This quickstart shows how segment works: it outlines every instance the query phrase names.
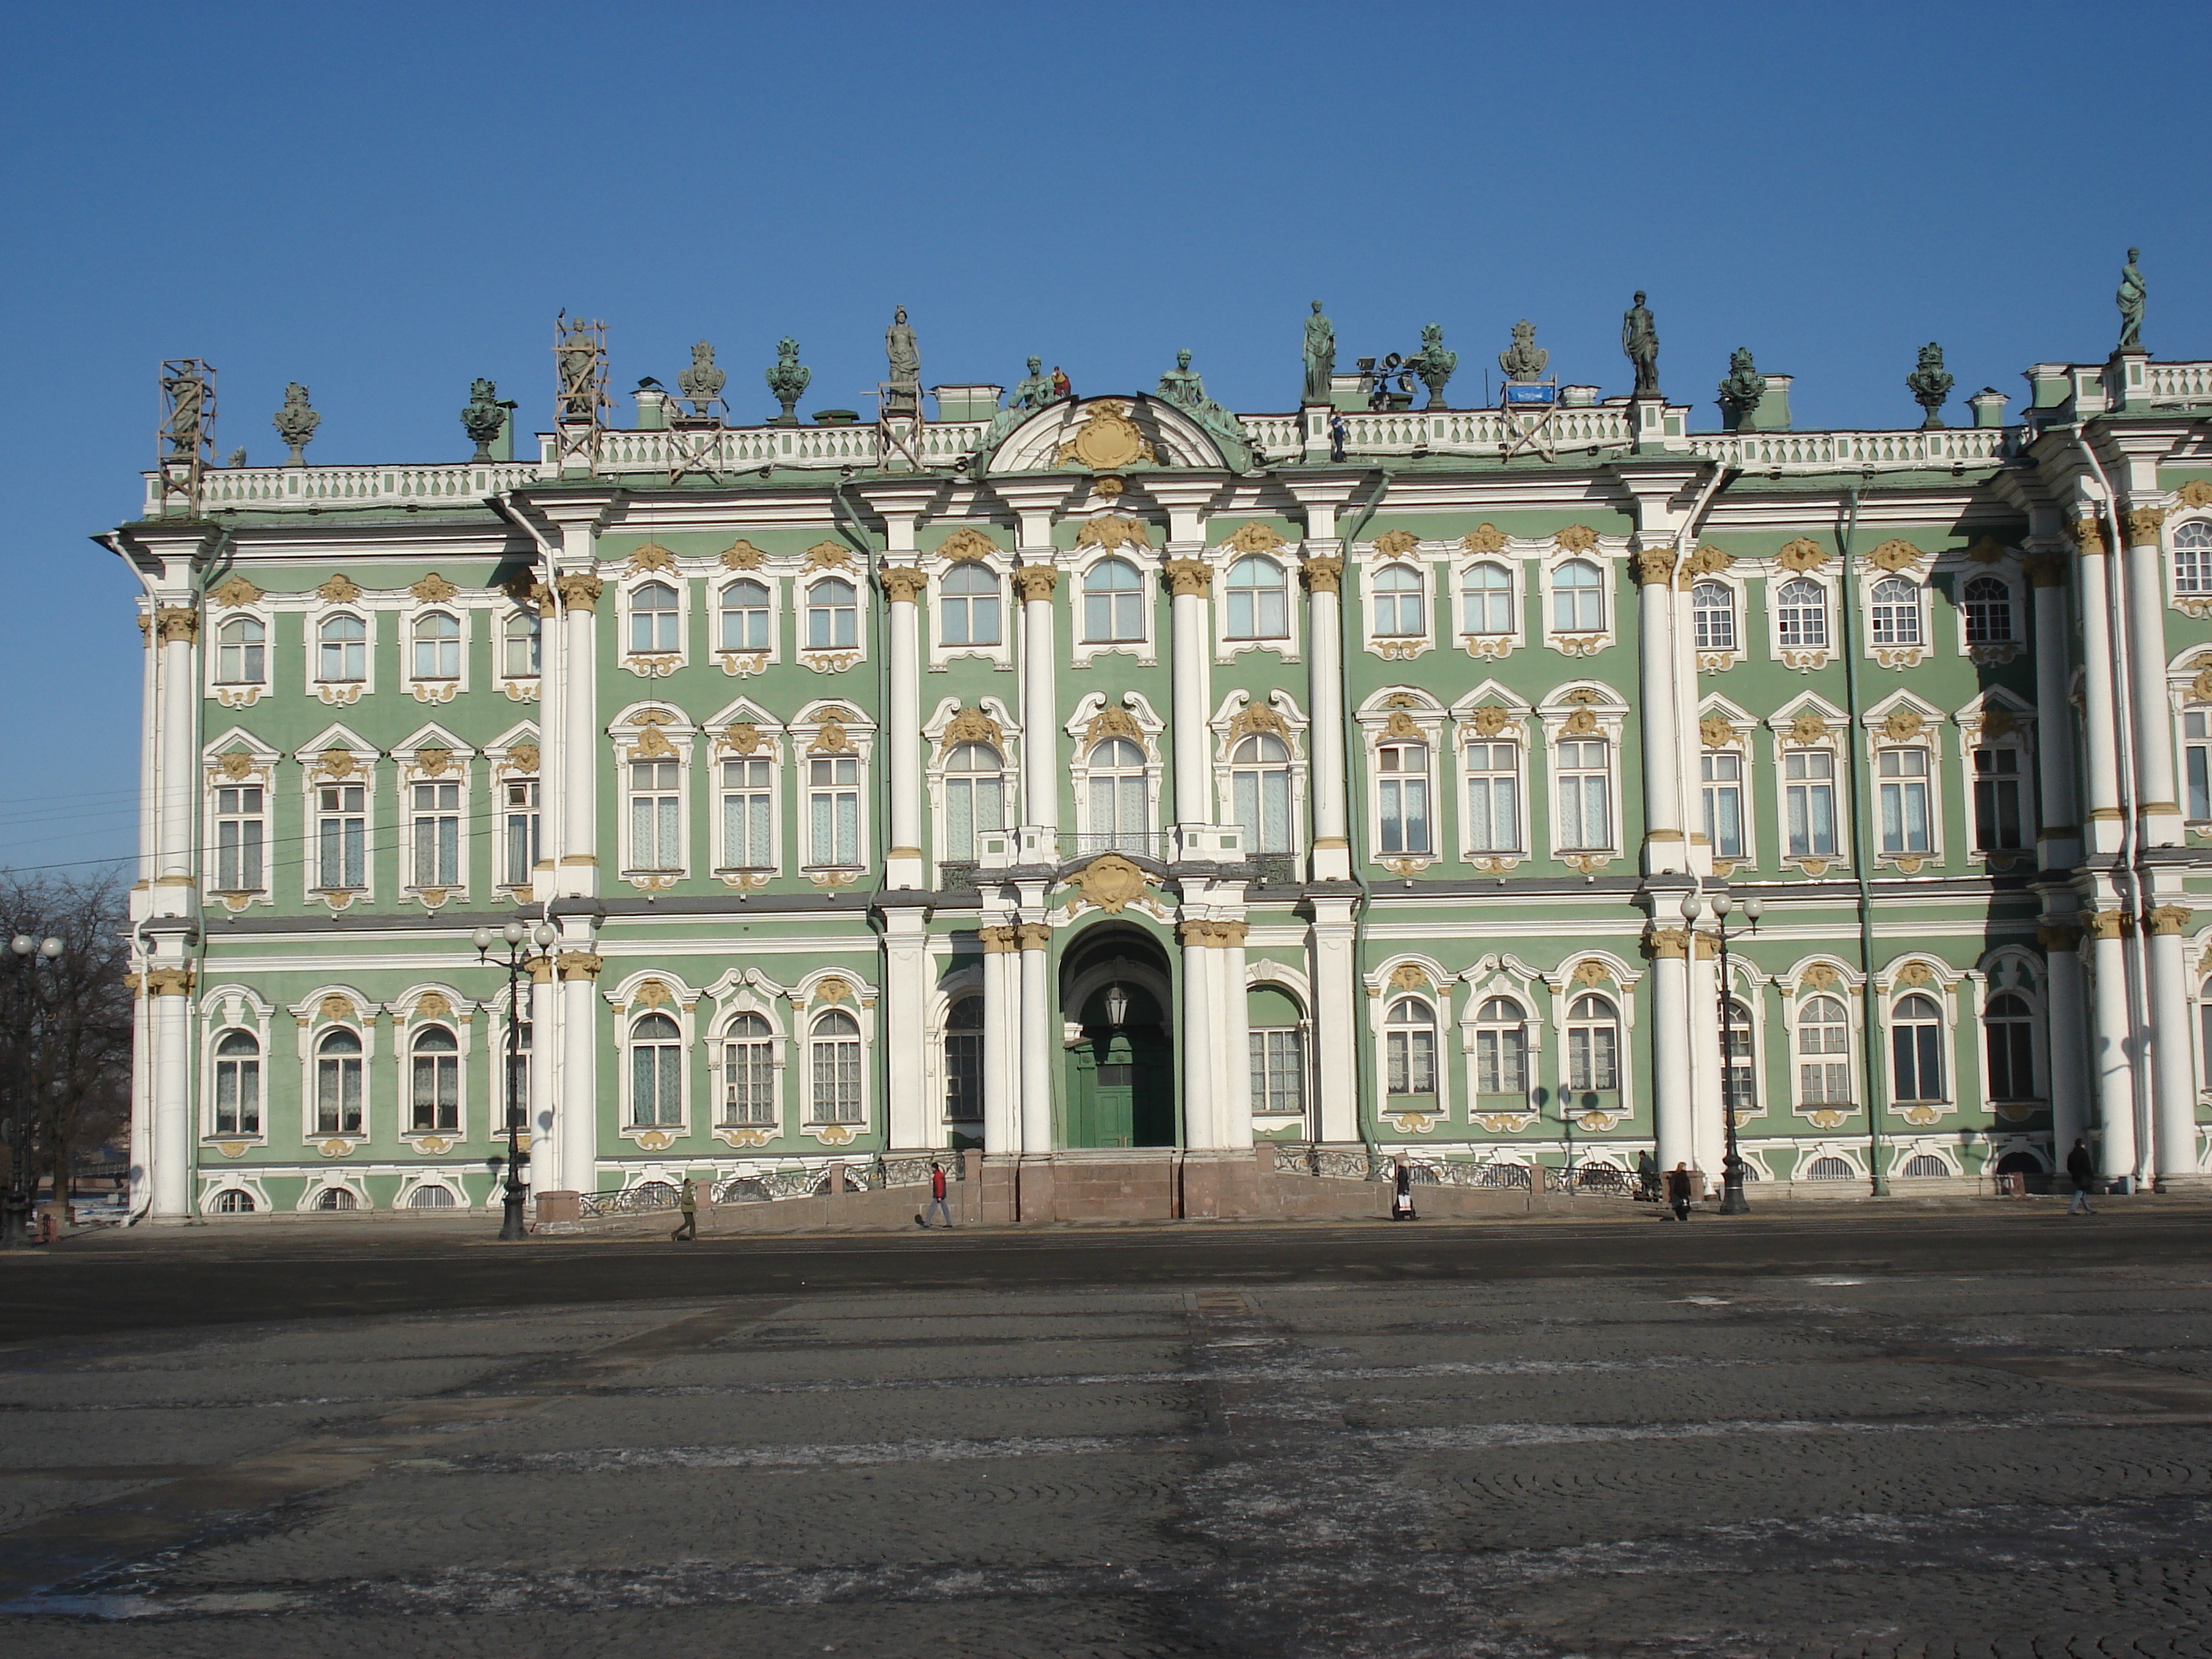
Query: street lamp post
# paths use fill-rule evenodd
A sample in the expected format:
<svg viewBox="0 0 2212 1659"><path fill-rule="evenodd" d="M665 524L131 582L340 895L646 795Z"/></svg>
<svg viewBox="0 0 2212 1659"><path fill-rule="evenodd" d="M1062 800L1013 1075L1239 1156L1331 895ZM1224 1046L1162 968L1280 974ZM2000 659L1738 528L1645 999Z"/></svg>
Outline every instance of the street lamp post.
<svg viewBox="0 0 2212 1659"><path fill-rule="evenodd" d="M1733 1001L1729 965L1729 918L1735 908L1735 897L1724 888L1711 900L1719 955L1718 1003L1722 1042L1721 1090L1725 1138L1722 1214L1734 1215L1749 1212L1744 1188L1744 1163L1739 1155L1736 1128L1736 1107L1730 1087L1733 1067ZM1685 895L1680 908L1686 923L1695 924L1703 909L1699 893L1694 889ZM1745 902L1746 930L1755 934L1763 909L1762 901L1754 895Z"/></svg>
<svg viewBox="0 0 2212 1659"><path fill-rule="evenodd" d="M9 976L8 1036L16 1046L15 1076L11 1079L6 1129L9 1158L8 1188L0 1206L0 1249L13 1249L29 1246L28 1219L34 1196L28 1180L33 1131L29 1108L34 1092L28 1074L35 965L41 961L51 963L61 957L64 947L58 938L35 939L27 934L16 934L8 946L15 969ZM66 1188L67 1171L57 1173L57 1188ZM66 1190L56 1194L65 1204Z"/></svg>
<svg viewBox="0 0 2212 1659"><path fill-rule="evenodd" d="M525 1106L515 1097L520 1091L526 1100L526 1088L518 1091L522 1018L520 987L522 975L533 959L546 955L559 934L552 926L541 922L533 932L518 921L510 921L497 936L486 927L475 930L471 939L482 963L489 965L489 953L495 943L504 943L509 994L505 1093L508 1147L504 1182L503 1220L499 1238L503 1242L521 1242L528 1237L524 1218L526 1186L521 1175L522 1152L519 1142Z"/></svg>

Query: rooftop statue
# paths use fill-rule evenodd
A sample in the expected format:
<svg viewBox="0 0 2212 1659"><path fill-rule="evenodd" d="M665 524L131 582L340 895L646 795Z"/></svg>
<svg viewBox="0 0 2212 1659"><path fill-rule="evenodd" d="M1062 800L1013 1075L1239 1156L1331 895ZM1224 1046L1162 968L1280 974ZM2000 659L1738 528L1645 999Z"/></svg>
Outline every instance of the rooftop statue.
<svg viewBox="0 0 2212 1659"><path fill-rule="evenodd" d="M1188 347L1178 350L1175 368L1161 375L1156 395L1190 415L1211 435L1241 444L1249 443L1249 434L1237 415L1206 394L1200 375L1190 368L1193 354Z"/></svg>
<svg viewBox="0 0 2212 1659"><path fill-rule="evenodd" d="M997 410L978 446L979 456L987 459L1014 428L1031 415L1066 395L1056 389L1054 375L1043 372L1041 356L1032 356L1027 359L1027 374L1018 384L1004 405ZM972 476L981 476L980 470Z"/></svg>
<svg viewBox="0 0 2212 1659"><path fill-rule="evenodd" d="M1512 345L1498 356L1498 363L1510 382L1523 384L1534 383L1541 378L1548 364L1549 351L1534 344L1534 325L1524 318L1512 326Z"/></svg>
<svg viewBox="0 0 2212 1659"><path fill-rule="evenodd" d="M1325 404L1330 402L1332 378L1334 371L1335 340L1333 325L1322 313L1322 301L1315 299L1304 327L1304 372L1303 402L1307 404Z"/></svg>
<svg viewBox="0 0 2212 1659"><path fill-rule="evenodd" d="M1741 430L1745 419L1756 410L1767 388L1767 379L1756 369L1753 351L1739 347L1731 354L1729 373L1717 386L1717 400L1723 413L1725 430Z"/></svg>
<svg viewBox="0 0 2212 1659"><path fill-rule="evenodd" d="M470 401L459 416L467 436L475 446L473 462L489 462L492 459L489 446L497 439L507 418L507 407L497 399L495 385L490 379L478 378L472 380Z"/></svg>
<svg viewBox="0 0 2212 1659"><path fill-rule="evenodd" d="M1632 307L1623 316L1622 349L1635 369L1634 395L1641 397L1662 397L1656 369L1659 343L1653 315L1646 307L1644 291L1636 292Z"/></svg>
<svg viewBox="0 0 2212 1659"><path fill-rule="evenodd" d="M1444 390L1457 366L1457 354L1443 347L1442 325L1432 322L1425 325L1421 331L1422 344L1420 351L1410 358L1408 366L1413 368L1429 391L1429 399L1425 407L1432 410L1448 408L1444 397Z"/></svg>
<svg viewBox="0 0 2212 1659"><path fill-rule="evenodd" d="M169 403L169 410L161 426L168 460L191 461L198 453L204 436L202 427L208 401L209 386L195 366L185 365L162 377L161 388Z"/></svg>
<svg viewBox="0 0 2212 1659"><path fill-rule="evenodd" d="M714 347L703 339L694 345L690 366L678 374L680 394L691 404L694 416L702 416L708 413L708 406L720 398L727 374L715 364Z"/></svg>
<svg viewBox="0 0 2212 1659"><path fill-rule="evenodd" d="M908 325L907 309L901 305L896 308L894 320L886 331L885 343L890 380L895 383L919 385L921 362L915 330Z"/></svg>
<svg viewBox="0 0 2212 1659"><path fill-rule="evenodd" d="M1954 383L1954 377L1945 370L1942 347L1932 342L1920 349L1916 370L1905 379L1905 385L1925 411L1923 429L1938 429L1946 427L1941 410Z"/></svg>
<svg viewBox="0 0 2212 1659"><path fill-rule="evenodd" d="M599 378L601 354L599 338L581 318L569 321L556 346L557 386L556 402L558 418L564 421L596 421L600 401Z"/></svg>
<svg viewBox="0 0 2212 1659"><path fill-rule="evenodd" d="M2122 329L2117 349L2123 352L2142 350L2141 337L2147 290L2137 264L2141 249L2133 247L2128 250L2127 258L2115 300L2122 317Z"/></svg>
<svg viewBox="0 0 2212 1659"><path fill-rule="evenodd" d="M272 417L272 424L290 449L286 465L305 465L304 446L312 441L321 416L309 406L309 390L299 382L288 383L283 404Z"/></svg>
<svg viewBox="0 0 2212 1659"><path fill-rule="evenodd" d="M811 382L811 370L799 361L799 346L794 338L787 336L779 340L777 362L764 371L766 383L781 404L781 412L770 423L787 426L798 424L796 404Z"/></svg>

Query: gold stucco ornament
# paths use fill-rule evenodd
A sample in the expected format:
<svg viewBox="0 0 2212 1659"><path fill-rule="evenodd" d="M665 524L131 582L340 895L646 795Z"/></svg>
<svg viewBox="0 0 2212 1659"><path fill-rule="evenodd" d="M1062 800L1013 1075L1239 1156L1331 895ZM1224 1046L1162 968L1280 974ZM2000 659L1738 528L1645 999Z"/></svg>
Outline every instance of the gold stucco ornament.
<svg viewBox="0 0 2212 1659"><path fill-rule="evenodd" d="M1102 399L1091 405L1085 422L1059 451L1056 459L1060 465L1073 460L1095 471L1115 471L1138 461L1158 461L1152 443L1127 416L1128 404L1118 400Z"/></svg>

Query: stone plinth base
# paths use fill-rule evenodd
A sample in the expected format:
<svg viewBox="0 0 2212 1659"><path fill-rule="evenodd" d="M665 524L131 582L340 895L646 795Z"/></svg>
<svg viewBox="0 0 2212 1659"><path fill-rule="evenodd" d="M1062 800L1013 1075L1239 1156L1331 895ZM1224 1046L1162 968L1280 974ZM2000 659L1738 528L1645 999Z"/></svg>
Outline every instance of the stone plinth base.
<svg viewBox="0 0 2212 1659"><path fill-rule="evenodd" d="M536 1194L537 1220L541 1224L579 1222L581 1218L580 1194L574 1191L547 1191Z"/></svg>

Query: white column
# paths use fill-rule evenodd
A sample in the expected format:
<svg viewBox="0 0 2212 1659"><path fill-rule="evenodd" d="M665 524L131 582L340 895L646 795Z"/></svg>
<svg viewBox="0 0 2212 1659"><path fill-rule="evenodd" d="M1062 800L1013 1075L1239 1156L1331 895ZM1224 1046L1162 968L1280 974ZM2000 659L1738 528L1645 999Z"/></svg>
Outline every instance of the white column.
<svg viewBox="0 0 2212 1659"><path fill-rule="evenodd" d="M914 904L882 908L885 959L883 1037L890 1045L888 1121L889 1145L894 1151L942 1146L945 1138L927 1086L933 1069L923 1065L927 973L924 910Z"/></svg>
<svg viewBox="0 0 2212 1659"><path fill-rule="evenodd" d="M1310 665L1309 708L1314 835L1311 872L1314 881L1351 879L1351 859L1346 808L1347 780L1344 717L1340 586L1345 562L1338 542L1310 543L1303 569L1309 592L1308 617Z"/></svg>
<svg viewBox="0 0 2212 1659"><path fill-rule="evenodd" d="M2086 918L2093 938L2091 962L2094 979L2094 1027L2090 1053L2101 1135L2096 1148L2100 1174L2109 1179L2133 1176L2136 1158L2135 1108L2125 958L2124 912L2113 909L2094 912Z"/></svg>
<svg viewBox="0 0 2212 1659"><path fill-rule="evenodd" d="M1687 964L1687 1030L1685 1045L1691 1095L1692 1165L1718 1180L1725 1147L1723 1069L1722 1066L1718 1010L1721 988L1717 947L1711 933L1692 933L1692 952ZM1655 1079L1658 1071L1658 1053L1655 1046Z"/></svg>
<svg viewBox="0 0 2212 1659"><path fill-rule="evenodd" d="M141 975L133 996L133 1034L130 1136L130 1190L127 1206L133 1214L147 1212L152 1195L152 1146L154 1060L154 1031L150 1003Z"/></svg>
<svg viewBox="0 0 2212 1659"><path fill-rule="evenodd" d="M2191 910L2170 902L2149 912L2148 972L2154 1087L2153 1119L2156 1171L2160 1190L2181 1189L2203 1183L2197 1146L2194 1048L2191 1030L2188 964L2183 933L2191 921Z"/></svg>
<svg viewBox="0 0 2212 1659"><path fill-rule="evenodd" d="M2090 851L2108 855L2118 853L2122 838L2117 734L2116 684L2109 623L2110 612L2109 572L2100 528L2094 518L2079 520L2075 532L2081 556L2079 562L2087 793L2088 802L2087 842Z"/></svg>
<svg viewBox="0 0 2212 1659"><path fill-rule="evenodd" d="M2063 556L2043 551L2028 558L2027 570L2033 592L2038 721L2035 736L2041 813L2039 865L2045 869L2067 869L2080 860L2081 842L2081 811L2075 774L2075 715L2070 695L2069 630Z"/></svg>
<svg viewBox="0 0 2212 1659"><path fill-rule="evenodd" d="M1216 979L1216 1029L1219 1033L1215 1083L1221 1146L1233 1149L1249 1149L1254 1144L1250 1069L1249 1002L1246 992L1246 923L1241 921L1215 922L1217 946L1212 952Z"/></svg>
<svg viewBox="0 0 2212 1659"><path fill-rule="evenodd" d="M149 969L146 976L154 1031L154 1119L152 1138L153 1221L178 1223L192 1216L192 1136L191 1117L191 1066L189 1021L192 975L180 966Z"/></svg>
<svg viewBox="0 0 2212 1659"><path fill-rule="evenodd" d="M2138 817L2144 847L2179 847L2185 842L2176 784L2172 699L2167 683L2164 597L2158 534L2163 514L2157 508L2136 508L2126 513L2129 647Z"/></svg>
<svg viewBox="0 0 2212 1659"><path fill-rule="evenodd" d="M1174 822L1179 826L1211 824L1216 815L1211 802L1209 743L1207 728L1210 567L1200 557L1185 556L1169 559L1164 566L1171 592Z"/></svg>
<svg viewBox="0 0 2212 1659"><path fill-rule="evenodd" d="M893 889L917 889L925 885L921 841L922 793L921 765L918 594L926 580L918 569L888 566L881 574L889 602L889 718L885 738L889 749L890 847L886 854L886 885ZM919 1146L927 1143L895 1141L894 1145Z"/></svg>
<svg viewBox="0 0 2212 1659"><path fill-rule="evenodd" d="M556 958L560 977L562 1063L559 1097L555 1108L560 1124L561 1189L586 1194L597 1191L599 1127L596 1089L599 1038L596 977L601 964L586 933L565 940Z"/></svg>
<svg viewBox="0 0 2212 1659"><path fill-rule="evenodd" d="M1216 1054L1220 1029L1212 981L1219 953L1206 947L1203 931L1215 924L1187 921L1179 925L1182 978L1182 1015L1176 1037L1184 1082L1183 1145L1188 1150L1210 1150L1224 1145L1213 1085Z"/></svg>
<svg viewBox="0 0 2212 1659"><path fill-rule="evenodd" d="M1698 1157L1688 1072L1688 934L1683 928L1655 927L1650 932L1650 1015L1652 1034L1654 1112L1657 1158L1662 1170L1672 1170L1677 1163L1696 1164Z"/></svg>
<svg viewBox="0 0 2212 1659"><path fill-rule="evenodd" d="M2039 930L2046 952L2045 1005L2054 1161L2060 1170L2075 1139L2087 1133L2088 1124L2088 1080L2084 1066L2084 1038L2089 1022L2085 1005L2079 927L2067 921L2046 923Z"/></svg>
<svg viewBox="0 0 2212 1659"><path fill-rule="evenodd" d="M1057 1046L1053 1040L1048 947L1051 929L1046 922L1024 921L1015 926L1020 966L1021 1053L1020 1150L1024 1155L1045 1154L1053 1150L1052 1070Z"/></svg>
<svg viewBox="0 0 2212 1659"><path fill-rule="evenodd" d="M1012 926L988 926L981 929L985 1007L984 1039L984 1152L993 1157L1020 1152L1023 1146L1020 1103L1020 996L1018 953Z"/></svg>
<svg viewBox="0 0 2212 1659"><path fill-rule="evenodd" d="M1686 836L1681 820L1681 770L1673 665L1673 572L1677 560L1671 544L1656 544L1636 550L1631 562L1638 586L1640 732L1644 805L1644 869L1650 873L1684 872L1688 868Z"/></svg>
<svg viewBox="0 0 2212 1659"><path fill-rule="evenodd" d="M200 619L194 605L183 604L160 606L155 621L159 641L160 706L156 763L159 776L158 851L152 908L155 915L187 915L194 910L194 813L198 799L198 769L192 752L197 694L195 646Z"/></svg>
<svg viewBox="0 0 2212 1659"><path fill-rule="evenodd" d="M1049 562L1018 566L1013 574L1024 617L1021 715L1023 732L1023 823L1055 831L1059 825L1060 745L1056 728L1054 590L1059 573Z"/></svg>
<svg viewBox="0 0 2212 1659"><path fill-rule="evenodd" d="M1354 947L1353 899L1316 898L1312 901L1311 948L1313 1006L1309 1011L1314 1035L1316 1112L1313 1132L1322 1144L1346 1145L1360 1140L1357 1061L1358 1003Z"/></svg>
<svg viewBox="0 0 2212 1659"><path fill-rule="evenodd" d="M538 1191L556 1189L562 1186L561 1125L556 1091L560 1028L557 991L550 959L533 957L526 992L532 1028L532 1048L526 1070L531 1137L529 1182L533 1197Z"/></svg>
<svg viewBox="0 0 2212 1659"><path fill-rule="evenodd" d="M604 587L599 576L588 570L574 570L556 579L562 602L562 622L565 660L562 665L561 852L556 890L562 896L590 896L598 891L596 772L600 736L596 714L596 605Z"/></svg>

